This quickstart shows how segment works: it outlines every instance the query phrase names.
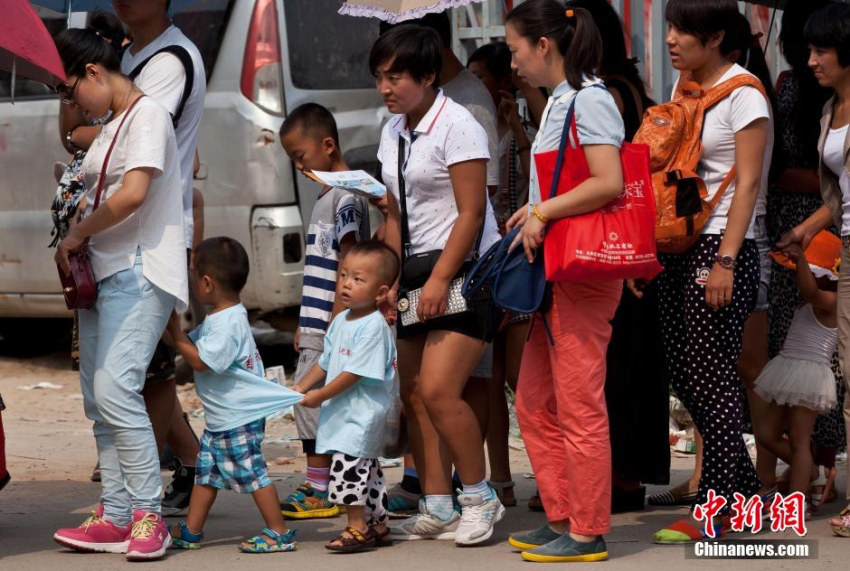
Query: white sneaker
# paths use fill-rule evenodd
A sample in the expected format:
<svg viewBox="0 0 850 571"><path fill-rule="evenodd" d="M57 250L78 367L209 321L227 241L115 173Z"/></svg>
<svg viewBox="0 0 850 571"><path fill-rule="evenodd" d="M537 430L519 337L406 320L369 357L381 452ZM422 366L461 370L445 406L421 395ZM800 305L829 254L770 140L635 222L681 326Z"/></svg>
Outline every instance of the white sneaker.
<svg viewBox="0 0 850 571"><path fill-rule="evenodd" d="M422 540L426 539L449 540L455 539L455 534L461 520L460 516L453 510L449 520L443 520L429 513L424 498L419 503L419 512L406 519L398 524L389 527L390 537L395 540Z"/></svg>
<svg viewBox="0 0 850 571"><path fill-rule="evenodd" d="M484 542L492 536L495 523L499 522L504 517L505 509L495 493L491 491L492 499L485 501L480 494L465 494L459 491L458 502L462 508L460 523L455 534L455 544L460 545L474 545Z"/></svg>

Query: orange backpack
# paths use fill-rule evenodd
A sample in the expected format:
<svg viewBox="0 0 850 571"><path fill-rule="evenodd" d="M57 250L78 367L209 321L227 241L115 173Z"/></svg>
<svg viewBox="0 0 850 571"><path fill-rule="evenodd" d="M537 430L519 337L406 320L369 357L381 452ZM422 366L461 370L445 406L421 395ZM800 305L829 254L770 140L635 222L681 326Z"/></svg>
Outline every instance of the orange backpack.
<svg viewBox="0 0 850 571"><path fill-rule="evenodd" d="M751 74L740 74L703 92L699 85L684 76L680 78L677 92L672 101L649 108L632 142L647 144L650 151L650 163L657 214L655 233L658 250L665 253L682 253L697 241L705 224L735 177L735 166L729 171L712 199L707 201L708 189L696 171L704 149L701 140L705 112L740 87L748 85L756 88L767 98L761 82Z"/></svg>

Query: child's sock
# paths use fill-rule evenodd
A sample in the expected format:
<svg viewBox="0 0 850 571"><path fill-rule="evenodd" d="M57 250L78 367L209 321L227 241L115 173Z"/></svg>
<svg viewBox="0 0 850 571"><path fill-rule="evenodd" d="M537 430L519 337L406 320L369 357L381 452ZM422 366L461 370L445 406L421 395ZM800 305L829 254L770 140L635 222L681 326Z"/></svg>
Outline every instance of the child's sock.
<svg viewBox="0 0 850 571"><path fill-rule="evenodd" d="M426 508L428 513L444 521L448 521L451 517L454 510L453 500L451 495L429 495L425 497Z"/></svg>
<svg viewBox="0 0 850 571"><path fill-rule="evenodd" d="M406 491L413 494L422 494L421 486L416 468L405 467L401 487Z"/></svg>
<svg viewBox="0 0 850 571"><path fill-rule="evenodd" d="M492 499L493 495L493 492L485 479L480 482L472 485L463 484L463 494L476 494L481 496L483 500L487 501Z"/></svg>
<svg viewBox="0 0 850 571"><path fill-rule="evenodd" d="M307 466L307 481L316 492L327 492L329 483L330 468L318 468Z"/></svg>

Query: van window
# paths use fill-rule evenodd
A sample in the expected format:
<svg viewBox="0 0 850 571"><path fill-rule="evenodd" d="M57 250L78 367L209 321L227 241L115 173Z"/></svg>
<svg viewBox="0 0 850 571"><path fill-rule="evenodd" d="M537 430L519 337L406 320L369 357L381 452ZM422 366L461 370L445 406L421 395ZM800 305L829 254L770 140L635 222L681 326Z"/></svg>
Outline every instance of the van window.
<svg viewBox="0 0 850 571"><path fill-rule="evenodd" d="M203 59L207 80L211 77L219 52L235 0L207 0L202 3L192 3L186 8L173 16L172 21L198 48ZM197 4L201 4L203 9L192 9Z"/></svg>
<svg viewBox="0 0 850 571"><path fill-rule="evenodd" d="M368 68L368 59L371 47L378 36L379 24L377 19L345 16L336 13L341 3L337 0L285 0L284 5L291 78L295 87L307 90L333 90L374 88L374 80Z"/></svg>

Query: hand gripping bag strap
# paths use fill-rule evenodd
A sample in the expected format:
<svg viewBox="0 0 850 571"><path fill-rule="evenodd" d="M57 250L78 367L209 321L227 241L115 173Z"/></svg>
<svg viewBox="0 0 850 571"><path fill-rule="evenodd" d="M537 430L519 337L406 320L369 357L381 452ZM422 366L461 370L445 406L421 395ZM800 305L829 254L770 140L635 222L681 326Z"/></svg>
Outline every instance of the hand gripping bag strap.
<svg viewBox="0 0 850 571"><path fill-rule="evenodd" d="M80 249L69 257L70 272L66 273L59 267L59 276L68 309L90 309L97 300L97 286L88 255L90 237L86 237L81 245ZM92 208L92 213L99 207L103 191L109 159L115 146L119 134L123 125L138 102L145 95L142 95L130 104L125 111L105 155Z"/></svg>
<svg viewBox="0 0 850 571"><path fill-rule="evenodd" d="M190 54L185 48L179 45L170 45L161 49L137 65L127 76L134 82L145 66L155 57L163 53L170 53L179 59L184 68L186 77L183 92L177 108L172 115L172 120L173 126L176 131L186 103L192 92L194 85L194 65Z"/></svg>

